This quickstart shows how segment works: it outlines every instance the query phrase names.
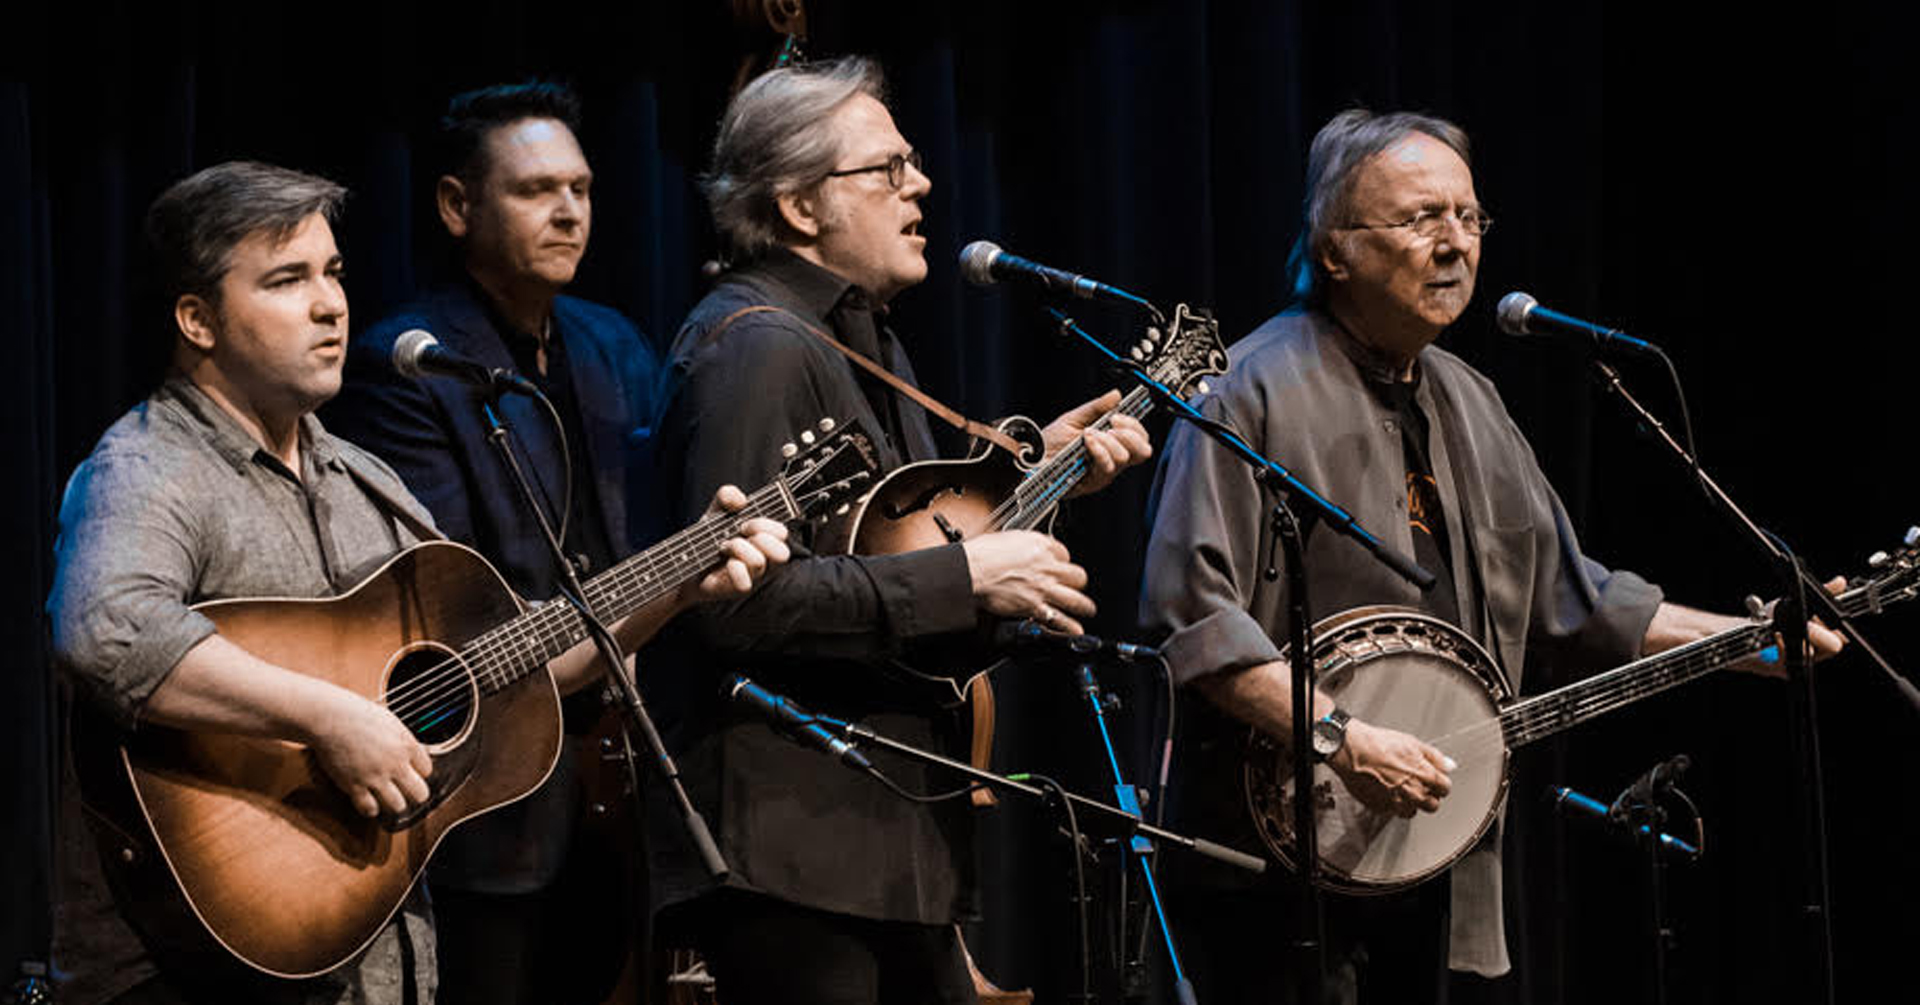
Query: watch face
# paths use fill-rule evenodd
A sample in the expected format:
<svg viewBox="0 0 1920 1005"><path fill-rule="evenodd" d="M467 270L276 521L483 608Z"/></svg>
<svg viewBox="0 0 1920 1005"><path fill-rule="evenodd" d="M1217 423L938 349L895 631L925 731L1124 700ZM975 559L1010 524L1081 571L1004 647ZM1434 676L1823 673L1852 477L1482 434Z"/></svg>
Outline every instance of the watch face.
<svg viewBox="0 0 1920 1005"><path fill-rule="evenodd" d="M1330 756L1338 750L1344 740L1344 729L1340 726L1321 719L1313 724L1311 736L1314 753L1322 758Z"/></svg>

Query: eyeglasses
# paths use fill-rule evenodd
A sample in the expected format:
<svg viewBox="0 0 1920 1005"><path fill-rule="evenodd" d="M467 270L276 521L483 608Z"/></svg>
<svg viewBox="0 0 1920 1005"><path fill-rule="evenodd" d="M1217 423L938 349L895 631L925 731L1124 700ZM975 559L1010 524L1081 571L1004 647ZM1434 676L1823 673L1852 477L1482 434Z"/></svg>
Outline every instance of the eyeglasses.
<svg viewBox="0 0 1920 1005"><path fill-rule="evenodd" d="M1437 240L1447 233L1449 220L1457 220L1468 237L1477 239L1485 235L1493 223L1493 219L1478 208L1469 207L1456 211L1421 210L1411 218L1399 222L1374 224L1352 223L1336 229L1406 229L1424 240Z"/></svg>
<svg viewBox="0 0 1920 1005"><path fill-rule="evenodd" d="M904 154L896 153L889 156L885 162L856 168L828 172L824 177L839 177L885 171L890 188L899 190L906 181L906 168L910 165L917 171L923 171L923 158L919 151L915 150Z"/></svg>

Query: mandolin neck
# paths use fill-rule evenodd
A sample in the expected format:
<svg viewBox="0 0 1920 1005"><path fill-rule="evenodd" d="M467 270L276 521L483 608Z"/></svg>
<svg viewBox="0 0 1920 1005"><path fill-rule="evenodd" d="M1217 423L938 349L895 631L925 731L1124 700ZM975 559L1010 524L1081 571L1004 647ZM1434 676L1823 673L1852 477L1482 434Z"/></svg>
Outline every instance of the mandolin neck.
<svg viewBox="0 0 1920 1005"><path fill-rule="evenodd" d="M1015 488L1011 503L993 524L993 530L1031 530L1044 522L1058 504L1086 475L1090 464L1083 437L1076 437L1070 444L1045 459ZM1116 407L1090 425L1089 429L1103 430L1110 427L1115 416L1123 414L1138 419L1144 418L1153 408L1153 398L1143 387L1135 387L1124 396Z"/></svg>

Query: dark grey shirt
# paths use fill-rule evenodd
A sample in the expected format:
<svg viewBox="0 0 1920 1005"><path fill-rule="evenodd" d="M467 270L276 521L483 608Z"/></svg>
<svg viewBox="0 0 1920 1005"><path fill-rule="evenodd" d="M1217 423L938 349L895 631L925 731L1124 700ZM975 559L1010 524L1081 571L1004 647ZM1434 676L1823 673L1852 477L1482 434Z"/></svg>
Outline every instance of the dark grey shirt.
<svg viewBox="0 0 1920 1005"><path fill-rule="evenodd" d="M215 630L191 605L220 597L328 597L353 585L399 549L418 540L385 506L398 504L428 527L432 521L383 462L326 432L312 415L300 424L302 470L298 478L250 437L240 424L190 381L176 376L114 424L72 476L62 500L55 581L48 603L55 655L85 702L124 729L135 729L145 702L186 653ZM62 902L56 924L56 957L74 978L62 1001L109 998L155 973L126 923L97 899L106 889L86 833L68 826L62 838ZM289 1001L401 1002L400 941L392 924L358 961L305 987L285 985ZM403 914L430 998L433 942L423 899L417 891ZM392 501L378 502L350 475L348 464ZM114 972L94 973L92 964L111 960Z"/></svg>
<svg viewBox="0 0 1920 1005"><path fill-rule="evenodd" d="M1431 346L1417 357L1422 376L1414 400L1429 419L1428 455L1441 501L1462 626L1494 654L1517 691L1524 669L1551 662L1591 670L1635 657L1662 593L1633 573L1611 571L1583 555L1566 513L1490 382L1455 356ZM1153 492L1141 614L1149 628L1167 634L1165 650L1179 681L1276 661L1287 622L1285 576L1270 582L1262 574L1272 554L1267 500L1249 468L1189 425L1179 424L1170 434ZM1231 369L1200 405L1206 416L1232 424L1259 452L1283 462L1403 556L1414 553L1405 486L1407 467L1399 414L1368 388L1351 342L1325 314L1288 312L1271 320L1230 348ZM1453 866L1452 967L1495 976L1509 969L1503 930L1497 835ZM1309 539L1310 615L1315 621L1353 607L1375 603L1424 608L1424 597L1344 537L1323 529ZM1189 828L1245 816L1190 758L1184 771L1194 808Z"/></svg>

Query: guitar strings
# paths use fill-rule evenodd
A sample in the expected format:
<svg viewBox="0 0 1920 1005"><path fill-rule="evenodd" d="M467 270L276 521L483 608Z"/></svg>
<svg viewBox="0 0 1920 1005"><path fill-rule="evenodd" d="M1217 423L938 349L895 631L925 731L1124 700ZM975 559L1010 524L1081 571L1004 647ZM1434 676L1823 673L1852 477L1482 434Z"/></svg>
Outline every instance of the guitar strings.
<svg viewBox="0 0 1920 1005"><path fill-rule="evenodd" d="M453 693L464 694L466 674L458 672L463 659L473 666L487 690L495 690L525 675L528 642L537 643L545 658L535 655L532 665L539 665L564 651L571 643L555 646L581 630L577 612L565 602L547 605L477 636L457 656L425 671L388 695L389 707L403 718L418 713L423 703L433 704ZM665 547L650 549L611 570L603 579L616 588L639 566L660 566L662 551L673 553L668 565L689 565L686 549L703 539L713 550L731 531L717 526L758 515L767 499L752 500L740 514L715 515L668 540ZM610 591L597 581L588 587L589 603L599 610ZM647 597L638 607L658 597ZM659 575L656 571L644 574L650 577ZM701 566L711 565L710 557Z"/></svg>
<svg viewBox="0 0 1920 1005"><path fill-rule="evenodd" d="M464 707L464 700L447 707L440 703L449 698L465 698L467 677L462 664L472 667L485 692L496 691L557 656L584 636L578 612L565 602L548 604L476 636L462 650L393 689L386 697L388 708L404 721L413 718L415 730L427 728ZM631 609L643 607L681 585L685 575L711 567L722 542L733 535L739 522L756 517L783 515L790 509L776 482L753 494L740 512L714 515L680 532L661 544L617 565L586 586L590 606L597 611L628 599L638 585L639 600ZM528 656L529 642L546 655Z"/></svg>
<svg viewBox="0 0 1920 1005"><path fill-rule="evenodd" d="M396 688L388 696L389 708L404 720L419 721L422 715L433 717L426 726L465 706L468 676L462 665L469 666L482 691L488 694L520 678L533 667L541 665L569 648L568 635L578 636L582 627L572 606L564 601L543 606L517 620L474 637L459 653ZM704 536L710 545L718 545L719 536L707 533L690 535L677 543L692 545ZM598 610L605 606L593 597L606 592L589 588L589 603ZM452 706L440 705L448 697L456 700Z"/></svg>
<svg viewBox="0 0 1920 1005"><path fill-rule="evenodd" d="M581 637L582 626L570 603L551 603L472 639L457 655L425 671L388 695L389 708L417 729L424 729L465 708L468 674L462 671L462 663L471 667L483 693L496 691L563 652ZM712 524L729 522L717 517L670 542L691 547L703 537L714 550L729 532L716 533ZM595 610L604 609L608 590L588 587L589 601ZM657 556L650 562L638 562L634 565L660 565ZM683 557L671 564L690 565ZM645 598L637 607L652 601L658 596ZM758 515L744 512L730 517Z"/></svg>

